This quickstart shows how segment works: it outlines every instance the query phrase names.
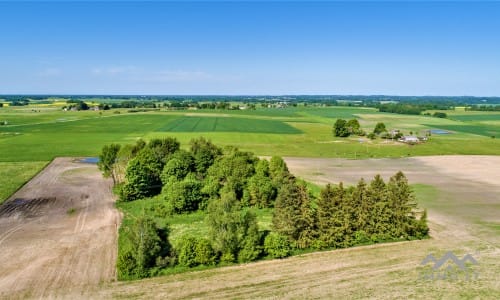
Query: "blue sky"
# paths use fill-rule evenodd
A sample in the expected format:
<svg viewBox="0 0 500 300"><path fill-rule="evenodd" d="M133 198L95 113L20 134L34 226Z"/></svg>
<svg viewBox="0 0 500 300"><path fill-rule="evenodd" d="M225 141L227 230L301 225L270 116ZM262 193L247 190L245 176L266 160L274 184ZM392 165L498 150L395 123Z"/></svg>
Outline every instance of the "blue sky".
<svg viewBox="0 0 500 300"><path fill-rule="evenodd" d="M490 2L297 2L203 2L0 2L0 93L57 94L352 94L500 96L500 3Z"/></svg>

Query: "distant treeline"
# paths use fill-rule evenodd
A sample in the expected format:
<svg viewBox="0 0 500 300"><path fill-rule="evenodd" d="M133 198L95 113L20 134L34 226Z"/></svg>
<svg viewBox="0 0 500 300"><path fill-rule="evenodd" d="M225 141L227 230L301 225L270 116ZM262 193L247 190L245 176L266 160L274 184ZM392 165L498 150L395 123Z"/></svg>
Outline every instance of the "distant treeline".
<svg viewBox="0 0 500 300"><path fill-rule="evenodd" d="M392 103L380 104L376 106L380 112L386 112L393 113L414 115L418 115L427 110L447 110L454 109L454 103L446 101L442 103L431 103L433 102L427 103L426 102L420 103L410 103L406 102L402 103Z"/></svg>
<svg viewBox="0 0 500 300"><path fill-rule="evenodd" d="M500 111L500 105L473 105L469 107L466 107L465 111Z"/></svg>
<svg viewBox="0 0 500 300"><path fill-rule="evenodd" d="M41 101L55 99L66 99L101 102L112 101L136 101L141 102L146 101L161 102L165 101L180 102L249 102L253 103L268 102L280 102L299 103L303 102L342 105L349 103L353 105L371 105L394 101L396 102L418 104L435 104L451 106L482 105L500 104L500 97L447 96L401 96L379 95L284 95L280 96L264 95L242 96L220 95L148 95L144 96L138 95L0 95L0 98L8 102L17 101Z"/></svg>
<svg viewBox="0 0 500 300"><path fill-rule="evenodd" d="M437 97L429 96L395 96L373 95L364 96L360 95L324 95L320 96L304 95L276 96L230 96L224 95L220 96L214 95L174 96L144 96L132 95L126 96L120 95L116 96L110 95L61 95L57 96L17 95L0 96L5 102L9 102L11 106L20 106L32 103L40 104L45 103L49 104L55 101L66 101L73 104L85 102L101 103L101 110L106 104L106 108L150 109L166 108L174 110L181 109L215 109L226 110L251 109L272 107L285 108L283 107L310 106L320 107L328 106L371 107L376 108L382 112L415 115L421 114L427 110L451 110L458 106L465 106L466 110L483 111L500 111L500 97L441 96Z"/></svg>

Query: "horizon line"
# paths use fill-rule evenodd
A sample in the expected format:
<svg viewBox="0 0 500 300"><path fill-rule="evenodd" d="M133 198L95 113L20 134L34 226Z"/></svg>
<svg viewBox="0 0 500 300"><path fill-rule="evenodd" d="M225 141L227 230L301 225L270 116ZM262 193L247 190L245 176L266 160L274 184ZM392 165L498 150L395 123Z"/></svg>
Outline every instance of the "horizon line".
<svg viewBox="0 0 500 300"><path fill-rule="evenodd" d="M463 98L467 97L478 98L500 98L500 95L496 96L470 95L412 95L408 94L404 95L392 94L299 94L227 94L197 94L199 93L191 94L153 94L143 93L145 94L137 93L124 94L116 93L105 93L101 94L97 93L0 93L0 97L3 96L135 96L172 97L180 96L185 97L191 96L200 97L207 96L214 97L281 97L304 96L314 96L316 97L337 96L374 97L438 97L442 98L451 97L459 97Z"/></svg>

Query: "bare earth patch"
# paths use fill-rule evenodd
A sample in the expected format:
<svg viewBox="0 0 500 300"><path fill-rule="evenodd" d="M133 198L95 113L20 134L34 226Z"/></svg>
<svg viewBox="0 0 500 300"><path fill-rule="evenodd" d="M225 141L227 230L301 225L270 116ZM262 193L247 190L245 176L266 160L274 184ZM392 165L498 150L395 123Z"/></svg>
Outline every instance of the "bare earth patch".
<svg viewBox="0 0 500 300"><path fill-rule="evenodd" d="M111 182L104 180L95 165L78 163L69 158L58 158L20 190L9 198L0 208L0 298L51 298L60 289L77 293L115 279L115 270L117 230L121 216L114 207L114 198L111 192Z"/></svg>

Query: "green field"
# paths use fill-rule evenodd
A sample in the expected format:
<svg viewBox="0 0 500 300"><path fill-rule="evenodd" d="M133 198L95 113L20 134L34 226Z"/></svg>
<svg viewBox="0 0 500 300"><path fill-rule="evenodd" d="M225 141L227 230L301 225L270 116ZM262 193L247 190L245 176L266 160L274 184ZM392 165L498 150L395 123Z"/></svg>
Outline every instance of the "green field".
<svg viewBox="0 0 500 300"><path fill-rule="evenodd" d="M247 118L233 117L181 117L169 123L164 127L160 128L160 131L175 132L228 132L251 133L291 134L301 133L301 131L291 126L280 121L263 119L265 120Z"/></svg>
<svg viewBox="0 0 500 300"><path fill-rule="evenodd" d="M372 108L342 107L321 107L259 108L255 110L209 110L187 111L163 111L131 113L123 109L99 112L90 111L64 112L58 106L40 105L24 107L0 107L0 121L7 121L8 125L0 125L0 162L6 163L47 161L59 156L97 156L103 145L111 143L132 143L140 138L147 139L169 136L176 137L185 148L191 139L204 136L221 145L236 145L242 150L265 156L342 157L354 159L388 157L401 157L421 155L466 154L500 155L500 142L498 138L492 140L491 135L500 137L500 113L448 111L449 119L443 119L430 117L381 113ZM447 129L455 133L447 135L433 135L427 143L414 146L378 139L374 141L359 137L339 138L332 137L332 126L336 118L351 118L357 117L362 128L369 133L377 122L383 121L389 129L401 129L406 135L410 132L422 134L429 129ZM18 187L27 180L24 176L16 175L9 179L12 183L7 184L5 179L1 179L0 186L12 185Z"/></svg>
<svg viewBox="0 0 500 300"><path fill-rule="evenodd" d="M12 194L19 189L22 185L28 181L48 163L46 162L39 162L35 161L33 162L0 162L0 178L1 182L0 187L0 204Z"/></svg>

